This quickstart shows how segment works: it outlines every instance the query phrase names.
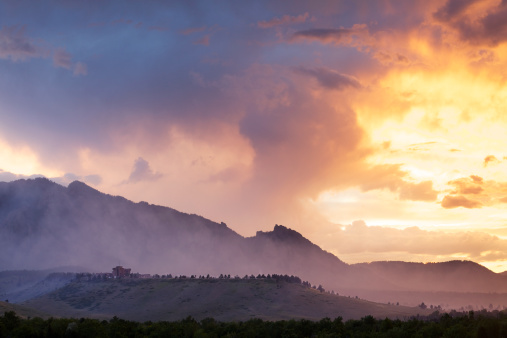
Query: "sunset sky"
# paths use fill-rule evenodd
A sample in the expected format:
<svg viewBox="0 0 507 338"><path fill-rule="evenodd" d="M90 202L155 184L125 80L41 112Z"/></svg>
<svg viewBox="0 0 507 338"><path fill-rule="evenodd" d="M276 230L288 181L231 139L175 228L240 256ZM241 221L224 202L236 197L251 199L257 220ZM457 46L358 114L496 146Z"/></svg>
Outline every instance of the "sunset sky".
<svg viewBox="0 0 507 338"><path fill-rule="evenodd" d="M224 223L245 237L281 224L298 231L318 245L348 263L379 260L432 261L470 259L498 272L507 270L507 1L470 0L426 1L62 1L41 2L8 0L0 1L0 180L7 181L41 175L65 185L77 179L105 193L171 207Z"/></svg>

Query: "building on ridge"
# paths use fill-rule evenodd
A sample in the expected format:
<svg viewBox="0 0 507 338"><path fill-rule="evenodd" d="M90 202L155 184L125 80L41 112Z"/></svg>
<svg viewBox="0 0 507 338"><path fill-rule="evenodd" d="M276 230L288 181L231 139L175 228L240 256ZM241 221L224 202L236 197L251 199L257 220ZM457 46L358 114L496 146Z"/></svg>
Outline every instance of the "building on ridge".
<svg viewBox="0 0 507 338"><path fill-rule="evenodd" d="M131 272L131 268L124 268L121 266L117 266L113 268L112 267L112 272L113 278L116 278L129 277Z"/></svg>

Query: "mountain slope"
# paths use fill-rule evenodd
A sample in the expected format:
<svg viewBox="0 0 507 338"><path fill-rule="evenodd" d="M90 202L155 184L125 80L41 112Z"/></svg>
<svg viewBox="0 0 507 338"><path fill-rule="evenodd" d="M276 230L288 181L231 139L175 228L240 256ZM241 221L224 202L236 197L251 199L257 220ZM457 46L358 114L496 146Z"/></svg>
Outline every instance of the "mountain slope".
<svg viewBox="0 0 507 338"><path fill-rule="evenodd" d="M87 267L93 271L110 271L110 267L118 262L144 268L144 272L177 271L184 274L191 264L195 270L206 269L215 270L229 260L242 260L241 256L230 254L238 249L240 242L243 238L223 224L213 222L196 215L184 214L173 209L141 203L133 203L123 198L103 194L79 182L72 182L67 189L45 179L34 179L0 184L0 270L25 268L30 269L41 269L64 265L75 265Z"/></svg>

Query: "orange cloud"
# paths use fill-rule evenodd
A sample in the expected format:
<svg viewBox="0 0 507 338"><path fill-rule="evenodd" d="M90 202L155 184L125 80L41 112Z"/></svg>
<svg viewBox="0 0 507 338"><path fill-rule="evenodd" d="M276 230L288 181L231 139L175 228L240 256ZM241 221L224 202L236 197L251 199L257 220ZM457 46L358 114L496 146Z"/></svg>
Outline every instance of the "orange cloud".
<svg viewBox="0 0 507 338"><path fill-rule="evenodd" d="M466 209L481 208L482 204L478 201L470 200L463 196L452 196L448 195L443 198L441 205L444 208L449 209L461 207L468 208Z"/></svg>
<svg viewBox="0 0 507 338"><path fill-rule="evenodd" d="M453 191L452 194L480 194L485 190L478 184L482 184L482 178L473 175L468 178L464 178L456 179L447 183L456 187L456 190Z"/></svg>
<svg viewBox="0 0 507 338"><path fill-rule="evenodd" d="M484 181L482 177L475 175L470 175L470 177L473 181L473 182L481 184Z"/></svg>
<svg viewBox="0 0 507 338"><path fill-rule="evenodd" d="M412 183L406 182L400 187L400 191L399 193L400 199L404 200L421 201L425 201L430 202L436 200L438 192L433 189L433 181L424 181L419 183Z"/></svg>
<svg viewBox="0 0 507 338"><path fill-rule="evenodd" d="M498 163L501 161L499 160L493 155L489 155L484 158L484 166L486 167L488 164L493 163Z"/></svg>
<svg viewBox="0 0 507 338"><path fill-rule="evenodd" d="M471 209L472 208L479 208L483 206L493 206L496 204L505 202L505 195L507 195L507 183L503 182L499 182L492 180L485 180L481 177L476 175L471 175L468 177L463 177L448 182L448 185L452 186L453 190L450 191L450 195L445 196L441 203L442 207L447 208L452 208L463 207ZM468 198L462 195L473 195L473 200Z"/></svg>
<svg viewBox="0 0 507 338"><path fill-rule="evenodd" d="M433 189L433 182L427 181L416 183L404 180L404 178L408 177L408 173L401 170L399 165L379 165L371 168L367 175L363 175L361 179L362 183L361 187L362 191L367 191L381 189L387 189L393 192L398 192L400 200L425 201L430 202L436 200L438 192Z"/></svg>
<svg viewBox="0 0 507 338"><path fill-rule="evenodd" d="M362 221L356 221L349 225L342 227L335 225L327 228L333 231L326 234L322 233L327 248L343 259L358 257L369 257L368 261L373 260L381 254L383 257L401 253L405 259L420 261L423 256L425 261L441 261L450 256L455 255L478 262L507 259L507 240L501 239L497 236L478 231L455 231L451 232L423 230L417 227L408 227L404 229L398 229L390 227L374 226L368 226Z"/></svg>

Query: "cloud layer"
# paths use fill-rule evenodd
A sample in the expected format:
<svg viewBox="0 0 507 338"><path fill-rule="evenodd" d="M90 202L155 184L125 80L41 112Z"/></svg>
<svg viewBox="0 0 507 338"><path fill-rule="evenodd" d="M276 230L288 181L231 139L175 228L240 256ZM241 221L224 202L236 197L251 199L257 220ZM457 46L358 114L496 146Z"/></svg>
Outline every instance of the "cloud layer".
<svg viewBox="0 0 507 338"><path fill-rule="evenodd" d="M447 260L451 257L473 260L477 262L492 261L502 261L507 259L507 241L496 236L474 231L431 231L423 230L417 227L409 227L402 229L398 229L390 227L368 226L362 221L356 221L351 224L342 228L337 228L332 236L328 236L329 245L333 247L333 252L342 257L351 257L369 254L376 253L380 254L391 253L398 258L400 254L417 261L419 257L433 257L434 261Z"/></svg>

